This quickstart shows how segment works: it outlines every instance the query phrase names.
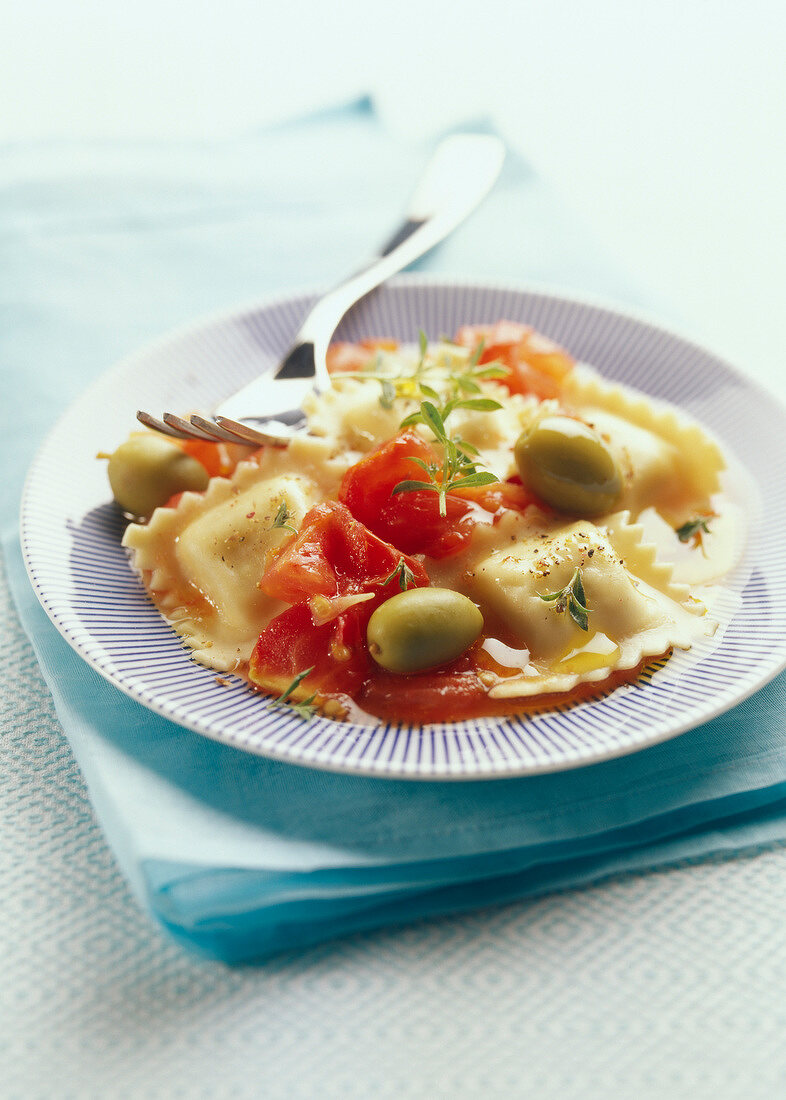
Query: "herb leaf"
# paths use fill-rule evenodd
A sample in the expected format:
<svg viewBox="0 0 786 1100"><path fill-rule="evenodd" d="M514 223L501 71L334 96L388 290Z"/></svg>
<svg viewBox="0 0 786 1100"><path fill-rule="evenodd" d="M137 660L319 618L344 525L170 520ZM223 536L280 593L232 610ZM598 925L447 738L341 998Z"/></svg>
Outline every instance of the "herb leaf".
<svg viewBox="0 0 786 1100"><path fill-rule="evenodd" d="M496 362L492 362L473 371L473 378L481 380L504 379L509 377L510 373L510 369Z"/></svg>
<svg viewBox="0 0 786 1100"><path fill-rule="evenodd" d="M415 576L402 556L397 565L387 577L382 581L383 587L397 578L401 592L406 591L410 585L415 586Z"/></svg>
<svg viewBox="0 0 786 1100"><path fill-rule="evenodd" d="M478 411L495 411L502 408L501 403L491 398L472 398L468 399L462 399L456 402L454 407L468 409Z"/></svg>
<svg viewBox="0 0 786 1100"><path fill-rule="evenodd" d="M494 474L489 471L481 471L453 480L450 487L454 490L471 487L476 487L495 483L499 480Z"/></svg>
<svg viewBox="0 0 786 1100"><path fill-rule="evenodd" d="M688 521L678 528L674 529L680 542L692 544L693 548L700 547L703 551L703 538L704 534L711 534L709 526L709 521L716 517L714 512L703 515L699 515Z"/></svg>
<svg viewBox="0 0 786 1100"><path fill-rule="evenodd" d="M397 374L386 362L381 353L361 370L342 372L342 377L377 381L381 387L379 402L384 409L391 409L397 398L421 401L427 399L437 404L445 399L446 404L442 409L442 419L446 419L452 409L458 407L474 408L480 411L493 411L501 406L491 399L479 397L486 405L464 405L465 395L482 396L481 381L506 379L511 372L502 363L495 361L478 365L483 349L483 342L470 353L466 362L457 365L454 357L450 363L438 354L430 355L428 339L424 331L420 330L418 336L418 359L414 367ZM421 422L419 411L415 421L405 420L403 424Z"/></svg>
<svg viewBox="0 0 786 1100"><path fill-rule="evenodd" d="M498 479L491 471L477 471L476 448L448 435L444 421L451 410L461 403L458 398L448 402L441 412L430 400L421 402L420 409L402 421L402 426L421 423L429 427L443 450L443 458L441 466L435 463L428 464L419 458L413 456L408 459L419 466L429 477L429 482L410 480L401 481L392 490L393 494L414 491L433 491L439 493L439 512L442 517L446 516L446 496L452 490L495 483Z"/></svg>
<svg viewBox="0 0 786 1100"><path fill-rule="evenodd" d="M403 492L420 491L431 491L440 492L439 486L433 482L426 482L411 480L405 480L398 483L392 490L392 496Z"/></svg>
<svg viewBox="0 0 786 1100"><path fill-rule="evenodd" d="M288 509L286 501L282 498L275 516L271 524L271 529L275 529L279 528L287 530L294 534L297 534L297 530L289 521L293 518Z"/></svg>
<svg viewBox="0 0 786 1100"><path fill-rule="evenodd" d="M420 415L423 422L432 430L438 441L444 444L448 442L443 416L433 403L429 401L423 401L420 407Z"/></svg>
<svg viewBox="0 0 786 1100"><path fill-rule="evenodd" d="M270 706L275 707L288 706L299 714L304 720L309 721L314 715L318 708L314 703L316 692L303 701L291 702L291 696L305 678L314 671L315 665L297 674L289 685L281 695L271 701Z"/></svg>
<svg viewBox="0 0 786 1100"><path fill-rule="evenodd" d="M392 380L387 377L380 379L382 390L379 400L380 405L387 410L392 408L396 398L396 388Z"/></svg>
<svg viewBox="0 0 786 1100"><path fill-rule="evenodd" d="M588 615L590 611L586 604L586 596L581 575L581 570L577 567L568 585L564 588L555 592L539 595L540 600L553 605L553 610L560 614L567 611L573 621L584 631L588 631Z"/></svg>

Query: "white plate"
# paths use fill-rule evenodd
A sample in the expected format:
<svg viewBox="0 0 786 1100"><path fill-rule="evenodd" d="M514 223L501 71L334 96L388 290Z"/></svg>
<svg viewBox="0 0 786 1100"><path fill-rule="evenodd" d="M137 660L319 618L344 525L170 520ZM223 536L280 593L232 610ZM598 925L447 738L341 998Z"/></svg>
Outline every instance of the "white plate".
<svg viewBox="0 0 786 1100"><path fill-rule="evenodd" d="M424 727L350 725L317 718L307 723L284 709L271 709L237 677L223 687L213 672L196 664L149 602L120 545L123 521L109 500L104 463L94 460L97 451L113 449L135 425L134 410L208 408L280 359L311 300L305 297L284 300L216 319L168 337L115 366L70 408L46 441L30 472L22 509L22 544L31 580L48 615L77 652L112 683L153 710L190 729L248 751L304 765L392 777L465 779L535 773L592 763L657 743L718 715L762 686L786 664L786 537L784 447L786 415L774 401L706 351L648 323L586 303L506 287L405 278L386 286L357 307L339 329L339 337L389 336L412 342L422 327L430 338L453 333L460 324L509 319L529 322L609 377L679 405L711 428L729 450L743 459L766 503L762 522L754 521L746 556L730 582L738 595L727 602L721 637L675 654L659 671L603 697L533 716L477 720Z"/></svg>

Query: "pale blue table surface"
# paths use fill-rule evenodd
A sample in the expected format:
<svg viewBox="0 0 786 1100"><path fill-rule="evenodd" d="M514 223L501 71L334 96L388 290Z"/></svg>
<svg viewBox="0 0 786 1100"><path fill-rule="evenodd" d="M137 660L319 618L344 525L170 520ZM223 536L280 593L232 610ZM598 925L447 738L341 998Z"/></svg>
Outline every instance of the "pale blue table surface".
<svg viewBox="0 0 786 1100"><path fill-rule="evenodd" d="M786 974L786 854L783 850L639 875L462 917L361 935L253 968L233 970L191 958L156 931L135 904L93 818L86 793L27 641L13 613L3 578L0 593L6 643L0 656L0 721L3 733L0 791L0 915L3 992L0 996L0 1094L12 1097L329 1096L498 1097L775 1097L786 1090L783 991ZM782 18L772 4L719 5L714 23L704 5L665 5L639 27L625 19L625 5L608 2L592 7L603 65L595 95L585 85L598 58L582 50L595 26L576 24L563 53L544 54L560 19L559 5L533 23L535 61L495 80L500 115L519 113L557 182L572 143L588 156L585 181L561 188L596 212L615 245L667 299L672 290L689 327L732 356L753 348L751 373L784 394L782 354L769 355L777 343L776 307L783 290L782 133ZM3 117L0 134L16 138L46 134L32 108L45 106L55 128L88 133L96 120L126 137L160 122L169 137L198 116L214 134L224 127L232 94L260 93L250 80L282 80L287 51L266 69L258 38L247 34L233 88L230 40L237 39L238 4L182 25L172 4L144 5L126 18L118 4L93 5L94 34L88 37L62 4L15 11L11 31L0 43L2 102L16 104ZM394 102L393 59L367 50L375 21L369 18L352 76L345 65L332 86L339 97L380 64ZM501 36L492 3L460 56L481 54L495 32L506 61L526 56L524 30ZM152 55L165 59L180 34L188 63L144 81L143 41L155 42L154 28L165 29ZM649 49L650 69L629 49L620 69L628 105L608 71L621 42ZM627 120L646 105L653 143L629 142ZM331 33L347 35L358 14L350 3ZM730 132L742 163L737 177L727 171ZM569 131L583 80L582 126ZM657 75L665 84L662 103L646 96ZM207 65L210 29L223 65ZM257 118L277 109L272 83ZM615 147L620 153L605 189L603 174ZM689 110L679 110L676 87L688 88ZM207 286L192 312L213 308ZM433 66L432 84L444 83L445 62ZM125 93L133 81L141 100L132 108ZM591 140L600 141L606 156L591 160ZM298 25L298 4L284 17L287 27ZM426 32L435 29L436 15L425 14ZM471 103L477 102L479 76L473 76ZM94 73L107 94L95 96ZM651 215L666 195L662 217Z"/></svg>

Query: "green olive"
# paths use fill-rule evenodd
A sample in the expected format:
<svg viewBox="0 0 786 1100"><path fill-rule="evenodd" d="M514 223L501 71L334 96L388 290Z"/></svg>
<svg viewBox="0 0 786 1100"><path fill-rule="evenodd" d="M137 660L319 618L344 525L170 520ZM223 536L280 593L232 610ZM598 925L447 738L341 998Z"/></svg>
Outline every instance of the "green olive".
<svg viewBox="0 0 786 1100"><path fill-rule="evenodd" d="M206 470L198 461L172 442L153 434L139 433L133 435L109 456L108 476L114 499L123 511L137 517L149 517L157 506L163 505L174 494L188 490L203 491L207 486L209 478Z"/></svg>
<svg viewBox="0 0 786 1100"><path fill-rule="evenodd" d="M583 422L564 416L545 416L518 438L513 452L522 481L546 503L560 511L580 516L596 516L613 510L622 492L621 476L613 455L598 433Z"/></svg>
<svg viewBox="0 0 786 1100"><path fill-rule="evenodd" d="M463 594L448 589L430 587L410 589L395 595L375 609L368 623L367 638L370 652L375 661L386 670L402 674L414 673L446 664L460 656L478 637L483 627L483 617L477 606Z"/></svg>

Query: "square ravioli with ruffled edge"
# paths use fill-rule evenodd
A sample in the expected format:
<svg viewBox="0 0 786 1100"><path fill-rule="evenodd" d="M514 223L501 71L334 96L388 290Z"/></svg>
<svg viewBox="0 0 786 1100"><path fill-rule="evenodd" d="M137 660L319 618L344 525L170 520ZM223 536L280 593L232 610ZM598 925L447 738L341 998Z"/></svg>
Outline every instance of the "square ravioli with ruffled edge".
<svg viewBox="0 0 786 1100"><path fill-rule="evenodd" d="M724 455L706 429L671 407L604 380L526 324L463 326L453 339L402 346L388 339L330 346L329 359L333 388L306 401L308 431L286 446L237 451L220 465L207 444L168 443L168 466L155 485L157 456L144 467L145 489L133 498L157 503L128 526L124 541L147 592L198 661L220 671L240 671L253 686L307 715L312 713L424 723L514 712L607 689L635 676L647 662L713 633L715 624L706 610L707 594L721 584L742 551L741 509L726 484ZM192 467L184 477L180 451L205 467L205 485ZM134 484L135 470L122 469L118 484Z"/></svg>

